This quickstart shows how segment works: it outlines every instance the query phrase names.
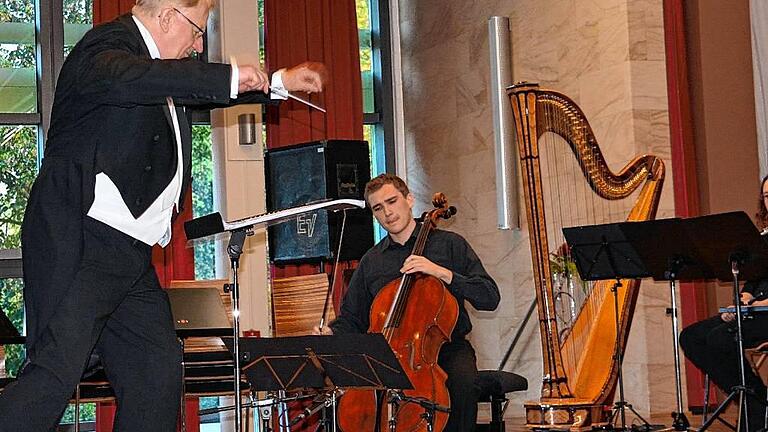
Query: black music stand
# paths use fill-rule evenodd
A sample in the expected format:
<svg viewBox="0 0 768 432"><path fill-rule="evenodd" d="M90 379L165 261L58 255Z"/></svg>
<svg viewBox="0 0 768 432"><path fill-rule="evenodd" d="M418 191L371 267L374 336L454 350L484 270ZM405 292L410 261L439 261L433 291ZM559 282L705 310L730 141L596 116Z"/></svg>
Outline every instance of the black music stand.
<svg viewBox="0 0 768 432"><path fill-rule="evenodd" d="M274 338L245 338L240 341L244 375L254 391L312 391L325 394L325 401L321 401L317 408L305 410L291 425L297 423L321 408L335 405L337 396L345 388L353 388L374 390L413 389L412 385L383 335L371 333L367 334L349 334L329 336L309 336ZM234 344L229 339L224 342L230 350L234 350ZM265 424L265 430L269 432L269 424Z"/></svg>
<svg viewBox="0 0 768 432"><path fill-rule="evenodd" d="M366 203L362 200L346 199L320 201L301 206L248 217L232 221L225 221L219 213L211 214L185 222L184 229L188 240L194 240L214 235L228 231L230 235L227 250L227 254L230 260L230 265L232 281L224 286L224 291L230 293L232 300L234 376L239 378L241 370L241 357L239 352L240 330L240 290L239 277L240 259L244 249L244 244L247 237L253 235L255 229L267 227L294 218L298 215L306 212L318 210L344 210L355 207L364 208ZM235 405L235 411L233 426L235 432L242 432L242 406L240 380L235 378L234 383Z"/></svg>
<svg viewBox="0 0 768 432"><path fill-rule="evenodd" d="M614 305L616 336L615 350L617 357L618 368L619 400L614 405L607 429L614 429L613 424L618 413L621 424L620 430L626 430L626 408L628 408L643 422L644 430L650 430L651 426L625 399L623 383L623 354L620 347L621 333L621 328L619 320L618 289L622 286L621 279L635 279L649 276L640 256L621 230L620 225L616 223L568 228L564 228L563 232L569 246L581 279L586 281L609 280L615 281L611 289L614 299Z"/></svg>
<svg viewBox="0 0 768 432"><path fill-rule="evenodd" d="M686 219L667 219L638 222L626 222L601 226L563 229L565 231L585 232L609 226L613 237L607 236L604 240L614 240L624 248L619 251L620 258L624 258L633 270L631 278L649 276L658 281L669 281L672 309L677 395L677 411L673 413L673 429L681 431L689 429L689 423L683 412L682 405L679 350L678 317L675 292L675 281L686 281L710 279L733 282L733 293L737 316L737 330L740 360L741 385L733 389L726 400L720 405L700 430L706 430L719 416L731 400L739 397L739 419L737 430L741 428L742 411L746 414L746 395L756 397L745 385L745 379L741 325L742 312L739 303L739 276L745 274L754 279L765 277L768 273L768 247L745 212L733 212ZM587 255L581 253L574 255L579 273L594 266L605 271L605 264L593 264ZM594 249L594 245L587 245L587 249Z"/></svg>
<svg viewBox="0 0 768 432"><path fill-rule="evenodd" d="M686 228L691 223L677 218L635 222L626 222L618 225L627 238L636 248L652 278L657 281L668 281L670 296L670 311L672 319L673 346L676 392L676 410L672 414L672 430L685 431L690 429L690 423L683 411L680 351L679 346L679 317L676 292L676 281L681 280L691 280L712 279L712 271L704 263L698 252L691 236Z"/></svg>
<svg viewBox="0 0 768 432"><path fill-rule="evenodd" d="M742 211L684 219L663 220L624 224L623 229L639 248L645 249L641 252L655 280L666 280L670 282L673 307L673 329L675 336L676 375L678 390L678 412L673 413L673 429L678 430L687 430L689 425L682 411L679 364L679 340L677 332L677 317L674 293L674 280L688 281L706 279L716 279L726 282L732 282L735 308L737 316L737 336L739 351L741 385L733 389L726 399L699 430L706 430L717 419L730 401L739 398L739 418L736 428L741 429L741 419L746 417L746 396L754 397L764 404L763 398L757 398L750 389L746 388L741 324L743 315L739 298L739 277L746 274L750 279L763 278L768 274L768 247L747 215ZM668 262L665 270L664 261Z"/></svg>
<svg viewBox="0 0 768 432"><path fill-rule="evenodd" d="M768 274L768 247L748 216L743 211L690 219L697 237L693 239L704 262L710 266L715 278L721 281L733 281L733 303L736 309L737 336L739 356L740 385L733 388L727 397L702 426L700 432L708 429L724 410L730 401L738 398L739 409L736 431L749 431L748 423L744 425L742 420L748 418L746 398L751 396L765 406L765 401L757 396L746 386L745 373L745 365L742 326L743 313L741 308L739 284L740 279L762 279ZM729 269L724 265L730 263Z"/></svg>

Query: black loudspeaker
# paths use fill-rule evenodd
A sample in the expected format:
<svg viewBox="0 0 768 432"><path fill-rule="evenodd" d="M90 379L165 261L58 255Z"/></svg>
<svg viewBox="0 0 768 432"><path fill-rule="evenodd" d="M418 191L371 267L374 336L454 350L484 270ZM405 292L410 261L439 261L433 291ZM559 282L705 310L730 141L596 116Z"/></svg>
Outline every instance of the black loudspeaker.
<svg viewBox="0 0 768 432"><path fill-rule="evenodd" d="M273 211L294 207L320 200L350 198L363 200L364 186L370 179L370 159L367 141L326 140L271 150L266 153L267 194L268 210ZM284 262L334 258L342 226L343 212L320 211L300 215L297 219L288 221L269 228L270 257L273 261ZM373 244L373 224L371 212L366 208L347 211L343 241L340 256L341 260L358 260Z"/></svg>

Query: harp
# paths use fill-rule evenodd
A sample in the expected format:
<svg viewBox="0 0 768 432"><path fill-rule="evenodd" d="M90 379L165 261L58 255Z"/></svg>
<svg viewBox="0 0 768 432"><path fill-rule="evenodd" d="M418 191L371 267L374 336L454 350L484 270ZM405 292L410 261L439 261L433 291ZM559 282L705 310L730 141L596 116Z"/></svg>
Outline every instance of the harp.
<svg viewBox="0 0 768 432"><path fill-rule="evenodd" d="M649 155L635 157L616 173L609 168L586 118L580 108L562 93L541 89L538 85L523 83L509 88L508 92L514 115L525 200L543 356L543 375L541 400L526 403L526 422L529 427L579 430L604 424L612 406L617 383L617 354L623 354L637 298L639 281L623 280L618 293L620 331L618 337L615 327L612 287L615 281L587 283L579 279L561 230L565 227L630 220L645 220L655 218L664 178L664 164L660 158Z"/></svg>

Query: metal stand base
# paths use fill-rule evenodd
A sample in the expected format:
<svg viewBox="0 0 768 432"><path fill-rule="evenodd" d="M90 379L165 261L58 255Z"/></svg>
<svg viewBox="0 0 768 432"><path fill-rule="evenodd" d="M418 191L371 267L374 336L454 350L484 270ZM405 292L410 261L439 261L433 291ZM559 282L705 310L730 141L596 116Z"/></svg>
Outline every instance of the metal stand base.
<svg viewBox="0 0 768 432"><path fill-rule="evenodd" d="M734 430L738 432L744 431L749 432L749 424L745 425L743 419L747 416L748 412L746 408L746 403L747 397L751 397L760 402L765 409L766 405L766 401L754 393L754 391L744 386L734 386L726 398L716 409L699 430L699 432L706 431L716 420L720 421ZM735 426L721 419L720 416L732 401L736 401L739 405L737 421ZM753 431L764 430L764 428L759 428Z"/></svg>
<svg viewBox="0 0 768 432"><path fill-rule="evenodd" d="M619 319L618 290L622 285L618 278L611 288L614 299L615 329L616 327L616 349L619 392L619 400L615 403L611 414L609 417L609 422L610 430L619 430L623 431L627 430L626 421L626 411L627 407L642 423L642 426L633 426L632 428L639 428L639 430L648 431L652 430L651 425L626 401L623 384L623 356L620 345L620 337L621 329ZM620 427L616 426L617 418L620 419Z"/></svg>

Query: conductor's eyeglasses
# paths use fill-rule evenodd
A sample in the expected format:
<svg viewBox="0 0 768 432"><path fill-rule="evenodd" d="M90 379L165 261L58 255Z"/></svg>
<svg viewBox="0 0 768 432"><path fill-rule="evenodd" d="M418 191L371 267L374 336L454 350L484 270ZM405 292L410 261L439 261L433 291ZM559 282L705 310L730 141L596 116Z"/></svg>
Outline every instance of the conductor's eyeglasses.
<svg viewBox="0 0 768 432"><path fill-rule="evenodd" d="M205 35L206 31L199 26L178 9L175 7L173 7L173 10L180 14L186 21L194 27L194 32L195 32L194 36L196 40L201 38Z"/></svg>

